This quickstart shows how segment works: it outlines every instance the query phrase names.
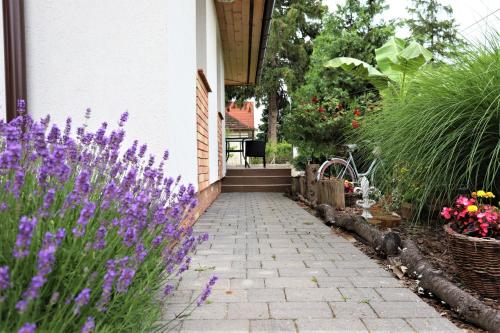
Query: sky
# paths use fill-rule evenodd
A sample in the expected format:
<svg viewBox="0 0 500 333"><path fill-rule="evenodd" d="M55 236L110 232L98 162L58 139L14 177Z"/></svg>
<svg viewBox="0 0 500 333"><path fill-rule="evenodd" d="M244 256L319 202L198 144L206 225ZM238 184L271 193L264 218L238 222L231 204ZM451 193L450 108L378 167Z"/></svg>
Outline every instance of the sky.
<svg viewBox="0 0 500 333"><path fill-rule="evenodd" d="M451 5L453 9L453 17L455 18L461 37L474 43L484 43L487 31L496 31L500 34L500 1L496 0L440 0L439 2L444 5ZM406 8L411 4L411 0L385 0L389 7L382 16L385 20L397 18L402 19L408 18ZM336 10L336 5L345 3L345 0L322 0L328 6L330 12ZM259 124L261 119L262 107L255 109L254 119L256 124ZM406 28L402 28L395 33L399 37L409 37L409 32Z"/></svg>

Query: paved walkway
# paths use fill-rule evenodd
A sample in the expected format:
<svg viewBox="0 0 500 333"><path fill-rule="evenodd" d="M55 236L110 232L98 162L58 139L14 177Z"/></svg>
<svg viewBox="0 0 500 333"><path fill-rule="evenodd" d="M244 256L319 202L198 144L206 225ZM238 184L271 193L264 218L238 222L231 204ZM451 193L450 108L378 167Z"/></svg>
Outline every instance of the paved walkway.
<svg viewBox="0 0 500 333"><path fill-rule="evenodd" d="M171 318L198 292L212 274L217 274L219 280L207 304L197 309L185 320L180 328L181 332L396 332L462 332L408 289L403 287L400 282L345 239L335 234L318 219L308 213L291 200L280 194L272 193L223 193L197 223L195 229L199 232L208 232L211 239L198 250L190 270L185 276L167 309L166 319Z"/></svg>

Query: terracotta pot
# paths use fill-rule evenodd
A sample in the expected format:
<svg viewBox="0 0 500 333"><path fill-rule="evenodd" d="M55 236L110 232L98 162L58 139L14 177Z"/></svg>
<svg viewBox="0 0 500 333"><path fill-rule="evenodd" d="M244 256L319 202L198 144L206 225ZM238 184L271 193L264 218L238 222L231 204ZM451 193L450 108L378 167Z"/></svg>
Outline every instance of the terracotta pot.
<svg viewBox="0 0 500 333"><path fill-rule="evenodd" d="M444 228L446 232L448 245L450 249L459 276L464 284L483 296L496 299L500 298L500 240L485 238L472 237L455 232L448 224Z"/></svg>
<svg viewBox="0 0 500 333"><path fill-rule="evenodd" d="M400 212L401 210L401 216L403 219L410 220L414 217L415 211L413 204L405 202L401 204Z"/></svg>

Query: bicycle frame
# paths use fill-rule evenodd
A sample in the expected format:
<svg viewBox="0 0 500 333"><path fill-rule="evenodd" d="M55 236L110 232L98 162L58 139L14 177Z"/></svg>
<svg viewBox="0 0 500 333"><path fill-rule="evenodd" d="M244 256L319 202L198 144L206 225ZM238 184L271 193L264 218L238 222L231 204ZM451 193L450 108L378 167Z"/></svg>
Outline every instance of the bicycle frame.
<svg viewBox="0 0 500 333"><path fill-rule="evenodd" d="M360 180L358 179L364 176L367 177L373 173L379 159L375 157L371 163L367 171L363 173L359 173L359 172L355 163L355 161L351 151L348 151L348 156L347 160L344 160L346 164L347 165L352 168L352 169L354 173L354 177L353 182L356 183ZM342 171L342 173L337 177L342 178L343 178L347 169L347 167L345 167ZM319 182L320 179L320 171L323 167L323 165L322 165L318 171L317 177L316 177ZM332 159L325 161L323 164L325 164L333 159L332 157Z"/></svg>
<svg viewBox="0 0 500 333"><path fill-rule="evenodd" d="M377 158L374 158L369 167L367 171L363 173L359 173L356 165L351 151L348 152L349 156L347 160L347 163L352 166L353 170L354 170L356 179L354 180L356 181L360 178L364 176L366 177L370 175L372 172L378 160Z"/></svg>

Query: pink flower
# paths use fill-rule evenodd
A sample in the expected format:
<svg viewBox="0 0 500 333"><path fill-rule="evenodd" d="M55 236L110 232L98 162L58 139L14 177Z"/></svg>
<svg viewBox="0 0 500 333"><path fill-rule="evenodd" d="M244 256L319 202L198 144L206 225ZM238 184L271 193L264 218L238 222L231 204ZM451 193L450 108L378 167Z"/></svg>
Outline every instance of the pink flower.
<svg viewBox="0 0 500 333"><path fill-rule="evenodd" d="M452 209L448 207L444 207L442 210L441 215L442 216L446 219L451 219L451 213Z"/></svg>

